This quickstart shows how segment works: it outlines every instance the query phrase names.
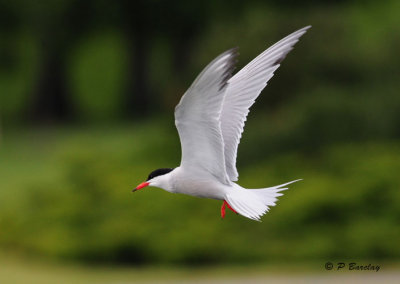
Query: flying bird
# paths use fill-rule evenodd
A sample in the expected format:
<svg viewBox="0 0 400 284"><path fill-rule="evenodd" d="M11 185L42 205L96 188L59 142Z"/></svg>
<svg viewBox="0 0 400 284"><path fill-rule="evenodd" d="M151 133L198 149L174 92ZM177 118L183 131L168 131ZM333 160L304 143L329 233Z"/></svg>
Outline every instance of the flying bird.
<svg viewBox="0 0 400 284"><path fill-rule="evenodd" d="M239 175L236 168L236 162L237 150L249 110L283 60L300 38L311 26L307 26L287 36L263 52L233 76L231 74L236 62L237 48L231 49L221 54L208 65L198 76L182 97L175 109L175 124L179 134L182 152L180 166L173 168L162 168L151 172L146 181L138 185L133 192L148 186L158 187L172 193L180 193L198 197L215 199L223 201L221 209L221 218L225 217L226 206L234 212L251 219L259 221L261 216L268 212L270 207L275 205L277 198L282 195L281 191L288 189L286 186L298 180L271 187L258 189L246 189L236 183Z"/></svg>

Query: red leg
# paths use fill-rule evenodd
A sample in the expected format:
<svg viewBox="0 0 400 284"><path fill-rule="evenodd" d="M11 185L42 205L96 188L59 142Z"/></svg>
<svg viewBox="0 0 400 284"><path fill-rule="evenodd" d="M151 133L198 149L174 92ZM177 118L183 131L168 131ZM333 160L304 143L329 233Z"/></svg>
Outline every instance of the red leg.
<svg viewBox="0 0 400 284"><path fill-rule="evenodd" d="M221 207L221 218L224 218L225 216L225 212L226 214L225 209L225 201L224 201Z"/></svg>
<svg viewBox="0 0 400 284"><path fill-rule="evenodd" d="M226 206L235 213L238 214L229 204L230 203L228 203L224 200L222 205L221 208L221 217L224 218L226 213Z"/></svg>
<svg viewBox="0 0 400 284"><path fill-rule="evenodd" d="M226 203L227 207L232 211L237 214L239 214L228 204L230 203L227 203L224 199L224 203Z"/></svg>

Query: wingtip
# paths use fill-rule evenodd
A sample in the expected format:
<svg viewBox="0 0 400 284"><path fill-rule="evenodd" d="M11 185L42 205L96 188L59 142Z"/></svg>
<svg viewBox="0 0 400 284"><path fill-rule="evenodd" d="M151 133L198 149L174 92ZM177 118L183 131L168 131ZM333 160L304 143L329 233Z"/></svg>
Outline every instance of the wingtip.
<svg viewBox="0 0 400 284"><path fill-rule="evenodd" d="M300 34L299 38L300 37L306 33L306 32L313 26L309 25L307 26L306 26L294 32L296 34Z"/></svg>
<svg viewBox="0 0 400 284"><path fill-rule="evenodd" d="M238 51L237 53L238 47L234 47L224 52L224 54L229 55L229 59L226 64L227 64L227 67L225 71L222 75L222 77L221 84L219 89L220 91L226 87L229 80L232 76L233 72L236 68L236 63L238 62L237 57L239 55Z"/></svg>
<svg viewBox="0 0 400 284"><path fill-rule="evenodd" d="M238 53L239 47L240 46L236 46L228 50L228 52L237 53Z"/></svg>
<svg viewBox="0 0 400 284"><path fill-rule="evenodd" d="M310 25L306 26L295 31L288 36L288 37L293 36L297 36L295 37L299 38L307 32L307 31L313 26Z"/></svg>
<svg viewBox="0 0 400 284"><path fill-rule="evenodd" d="M313 26L310 25L308 25L298 30L298 32L304 31L305 32L311 28Z"/></svg>
<svg viewBox="0 0 400 284"><path fill-rule="evenodd" d="M239 47L237 46L232 48L231 48L222 53L220 56L228 55L228 54L232 57L234 58L238 56L239 54L238 49L239 51Z"/></svg>
<svg viewBox="0 0 400 284"><path fill-rule="evenodd" d="M240 54L238 50L239 50L239 47L237 46L235 47L234 47L228 50L227 53L229 53L231 56L231 64L235 65L238 61L237 58Z"/></svg>

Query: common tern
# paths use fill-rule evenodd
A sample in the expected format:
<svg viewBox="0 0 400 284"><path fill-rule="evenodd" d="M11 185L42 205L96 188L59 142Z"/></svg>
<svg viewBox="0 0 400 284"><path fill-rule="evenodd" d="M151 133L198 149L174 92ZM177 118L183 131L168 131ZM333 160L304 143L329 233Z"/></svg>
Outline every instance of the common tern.
<svg viewBox="0 0 400 284"><path fill-rule="evenodd" d="M236 167L237 150L249 109L274 74L281 62L310 26L307 26L287 36L263 52L233 76L231 74L236 62L237 48L231 49L221 54L208 65L198 76L182 97L175 109L175 124L179 134L182 152L180 166L173 168L162 168L151 172L146 181L138 185L133 192L148 186L158 187L172 193L180 193L198 197L222 200L221 215L224 219L226 207L235 212L248 218L259 221L261 216L268 212L270 207L275 205L277 198L282 195L281 191L288 189L286 186L298 180L271 187L258 189L246 189L237 184L238 174Z"/></svg>

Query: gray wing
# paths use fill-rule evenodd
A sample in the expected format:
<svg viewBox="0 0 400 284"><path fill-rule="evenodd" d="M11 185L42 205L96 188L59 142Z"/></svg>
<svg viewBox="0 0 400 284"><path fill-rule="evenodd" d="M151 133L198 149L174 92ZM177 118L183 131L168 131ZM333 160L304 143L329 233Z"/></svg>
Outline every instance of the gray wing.
<svg viewBox="0 0 400 284"><path fill-rule="evenodd" d="M180 137L182 152L181 163L181 167L188 171L196 172L196 174L203 172L208 172L224 184L230 184L225 167L224 148L224 144L222 136L220 119L223 100L227 85L227 81L231 77L231 73L234 66L236 54L236 49L232 49L223 53L215 59L203 70L183 96L180 101L175 110L175 123Z"/></svg>
<svg viewBox="0 0 400 284"><path fill-rule="evenodd" d="M311 27L307 26L291 34L275 44L262 53L242 69L229 80L221 114L221 128L225 146L224 153L227 173L231 181L236 181L238 178L238 173L236 167L236 159L238 146L247 116L250 108L266 85L270 78L274 75L274 71L280 66L280 63L298 41L301 36Z"/></svg>

